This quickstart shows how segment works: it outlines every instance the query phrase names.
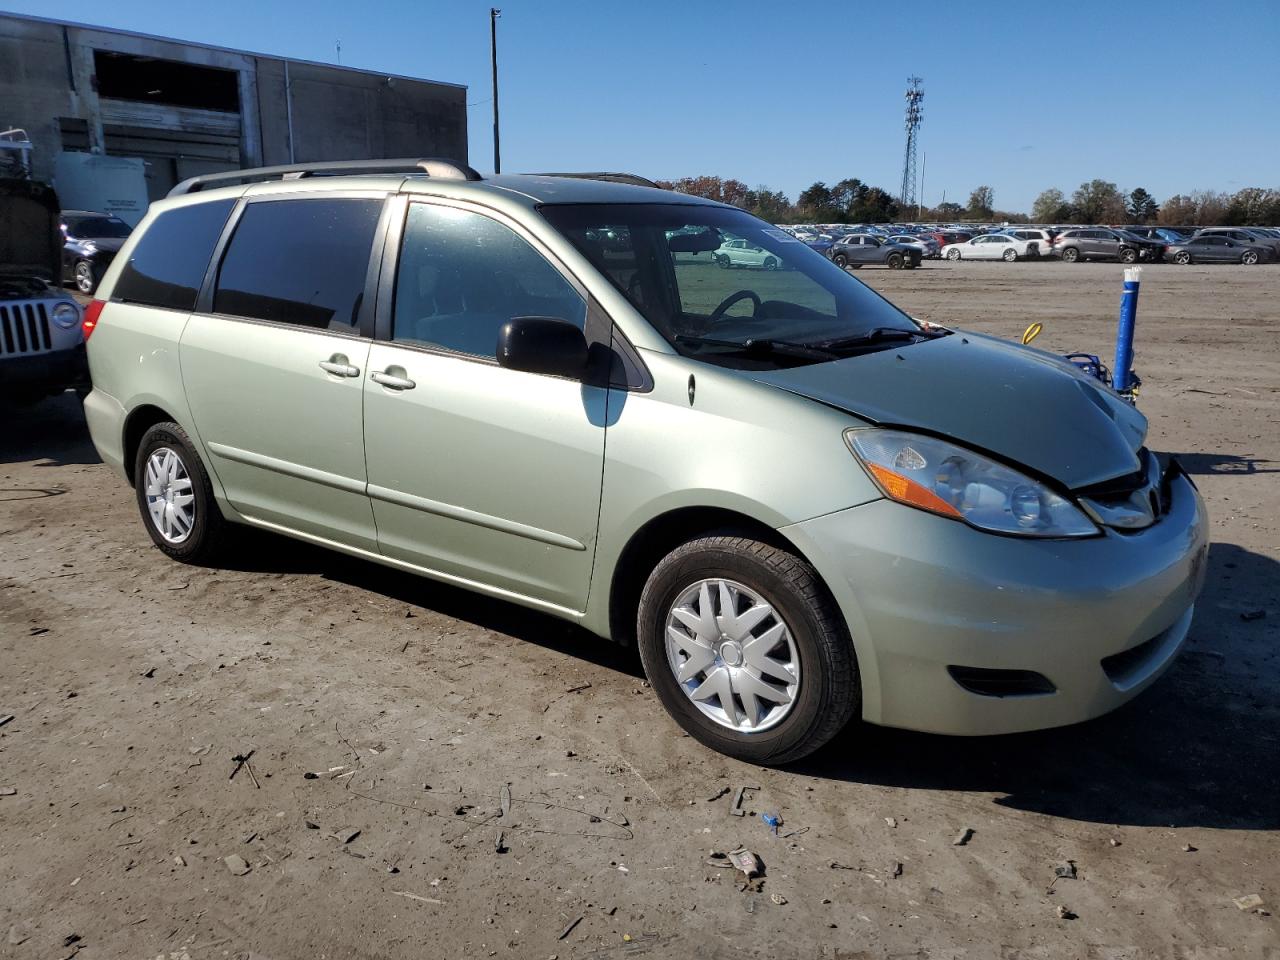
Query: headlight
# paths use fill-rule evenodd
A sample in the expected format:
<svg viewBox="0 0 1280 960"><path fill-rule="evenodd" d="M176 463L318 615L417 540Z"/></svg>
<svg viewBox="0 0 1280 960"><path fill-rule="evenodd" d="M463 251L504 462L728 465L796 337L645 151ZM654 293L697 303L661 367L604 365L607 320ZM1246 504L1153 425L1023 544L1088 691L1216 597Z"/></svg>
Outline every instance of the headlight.
<svg viewBox="0 0 1280 960"><path fill-rule="evenodd" d="M1053 538L1092 536L1100 533L1096 525L1076 506L1035 480L967 449L930 437L898 431L873 429L851 429L844 434L852 450L888 499L943 516L961 520L976 528L1001 534Z"/></svg>
<svg viewBox="0 0 1280 960"><path fill-rule="evenodd" d="M51 312L51 318L56 325L64 329L70 329L80 323L80 309L73 303L63 301L54 306Z"/></svg>

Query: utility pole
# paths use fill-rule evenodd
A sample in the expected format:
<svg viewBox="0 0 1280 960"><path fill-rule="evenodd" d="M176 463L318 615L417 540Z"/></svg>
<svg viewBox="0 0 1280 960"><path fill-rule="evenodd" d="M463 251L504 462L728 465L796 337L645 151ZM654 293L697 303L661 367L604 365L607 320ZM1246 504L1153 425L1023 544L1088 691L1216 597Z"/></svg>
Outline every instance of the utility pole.
<svg viewBox="0 0 1280 960"><path fill-rule="evenodd" d="M922 214L923 192L923 187L925 171L927 166L927 151L922 156L919 191L917 201L917 221L921 218Z"/></svg>
<svg viewBox="0 0 1280 960"><path fill-rule="evenodd" d="M497 8L491 8L490 12L491 24L491 49L492 83L493 133L494 167L494 173L498 175L501 171L500 148L498 76L496 33L496 21L501 15L501 10Z"/></svg>

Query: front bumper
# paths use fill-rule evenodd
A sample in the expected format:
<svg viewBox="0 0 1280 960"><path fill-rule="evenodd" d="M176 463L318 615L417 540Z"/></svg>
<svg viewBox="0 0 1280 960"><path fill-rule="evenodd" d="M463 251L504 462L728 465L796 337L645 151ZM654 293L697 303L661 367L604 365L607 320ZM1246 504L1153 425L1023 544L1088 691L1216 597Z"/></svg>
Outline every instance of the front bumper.
<svg viewBox="0 0 1280 960"><path fill-rule="evenodd" d="M985 534L959 522L882 500L783 528L817 568L842 607L853 636L863 683L863 719L885 725L946 734L973 735L1008 733L1072 724L1114 710L1151 684L1170 664L1188 635L1195 600L1202 585L1207 551L1207 519L1199 493L1184 475L1171 479L1169 512L1143 531L1078 540L1034 540ZM1053 692L996 696L973 693L952 676L951 668L1035 672L1052 683Z"/></svg>
<svg viewBox="0 0 1280 960"><path fill-rule="evenodd" d="M84 345L80 344L70 349L0 358L0 396L14 397L23 396L39 396L62 391L67 388L87 386L89 382L88 369Z"/></svg>

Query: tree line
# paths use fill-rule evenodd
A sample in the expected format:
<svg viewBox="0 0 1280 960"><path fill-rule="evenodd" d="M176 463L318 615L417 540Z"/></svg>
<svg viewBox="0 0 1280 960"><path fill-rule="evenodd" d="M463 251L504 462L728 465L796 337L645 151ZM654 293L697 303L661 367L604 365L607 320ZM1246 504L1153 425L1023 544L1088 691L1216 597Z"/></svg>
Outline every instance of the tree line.
<svg viewBox="0 0 1280 960"><path fill-rule="evenodd" d="M996 209L993 189L987 185L978 186L969 194L968 203L944 202L935 207L904 208L887 190L849 177L830 185L821 180L800 192L794 204L786 194L763 185L752 188L737 179L707 175L657 182L662 188L736 205L770 222L853 223L885 223L899 220L1063 223L1137 223L1171 225L1280 225L1280 190L1252 187L1229 193L1201 190L1172 196L1161 202L1140 186L1126 193L1114 183L1096 178L1080 185L1069 197L1056 187L1045 190L1037 197L1029 214Z"/></svg>

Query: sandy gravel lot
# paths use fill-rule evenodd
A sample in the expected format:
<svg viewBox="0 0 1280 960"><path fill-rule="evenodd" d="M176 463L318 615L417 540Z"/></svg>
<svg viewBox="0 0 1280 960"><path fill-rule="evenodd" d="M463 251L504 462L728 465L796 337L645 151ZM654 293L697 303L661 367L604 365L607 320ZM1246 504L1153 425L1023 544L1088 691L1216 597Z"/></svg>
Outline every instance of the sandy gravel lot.
<svg viewBox="0 0 1280 960"><path fill-rule="evenodd" d="M0 866L0 956L22 958L295 958L630 957L1276 957L1280 947L1280 505L1280 267L1150 267L1142 291L1138 359L1153 448L1179 453L1208 500L1213 538L1208 579L1187 652L1157 687L1117 713L1074 729L993 739L948 739L854 725L810 762L785 770L758 770L710 753L680 733L645 687L635 656L540 615L284 540L249 536L233 569L195 569L168 562L144 535L130 490L98 462L72 395L1 416L0 479L0 717ZM1046 325L1038 346L1110 354L1121 286L1118 265L930 263L918 271L860 270L859 277L918 316L1014 337L1033 319ZM762 890L742 892L707 856L747 843L767 864ZM778 838L757 817L731 818L723 790L756 785L745 806L784 817ZM1257 894L1261 910L1239 909L1232 899ZM1074 861L1076 876L1054 880L1063 862Z"/></svg>

